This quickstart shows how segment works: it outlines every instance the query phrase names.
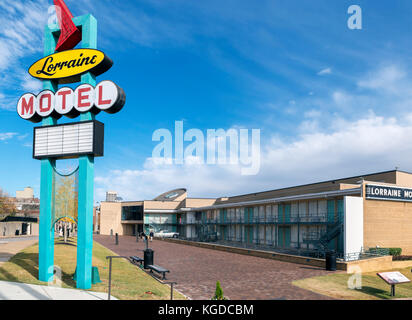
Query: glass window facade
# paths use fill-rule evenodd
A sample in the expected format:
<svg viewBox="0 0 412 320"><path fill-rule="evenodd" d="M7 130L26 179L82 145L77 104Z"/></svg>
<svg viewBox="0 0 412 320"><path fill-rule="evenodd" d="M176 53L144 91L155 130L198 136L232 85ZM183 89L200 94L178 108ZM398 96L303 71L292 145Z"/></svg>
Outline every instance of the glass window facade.
<svg viewBox="0 0 412 320"><path fill-rule="evenodd" d="M122 207L122 221L139 221L143 220L143 206L126 206Z"/></svg>

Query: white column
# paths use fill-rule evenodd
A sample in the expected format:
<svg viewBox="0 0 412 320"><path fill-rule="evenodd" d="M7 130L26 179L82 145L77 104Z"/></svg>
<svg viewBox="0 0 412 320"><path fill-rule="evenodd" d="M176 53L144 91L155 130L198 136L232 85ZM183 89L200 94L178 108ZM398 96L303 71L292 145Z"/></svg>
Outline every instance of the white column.
<svg viewBox="0 0 412 320"><path fill-rule="evenodd" d="M350 253L357 253L361 252L363 245L363 197L354 197L346 196L344 199L344 252L345 256Z"/></svg>

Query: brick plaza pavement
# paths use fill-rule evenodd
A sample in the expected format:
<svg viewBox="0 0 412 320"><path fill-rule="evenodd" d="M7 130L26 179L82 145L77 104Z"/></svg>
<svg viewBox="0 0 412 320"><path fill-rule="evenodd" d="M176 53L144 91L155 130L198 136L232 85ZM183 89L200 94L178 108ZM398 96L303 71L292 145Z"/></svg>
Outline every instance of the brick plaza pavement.
<svg viewBox="0 0 412 320"><path fill-rule="evenodd" d="M167 281L177 281L175 288L192 299L199 300L203 299L210 300L215 291L216 281L220 281L224 294L232 300L247 300L296 299L321 300L329 298L294 286L290 282L300 279L328 274L325 270L314 267L231 253L162 241L153 240L153 242L149 242L149 247L154 250L154 263L170 270L167 276ZM94 240L120 255L125 256L137 255L143 258L143 251L146 244L141 240L136 244L136 238L131 236L119 236L119 245L115 245L115 237L99 235L94 235Z"/></svg>

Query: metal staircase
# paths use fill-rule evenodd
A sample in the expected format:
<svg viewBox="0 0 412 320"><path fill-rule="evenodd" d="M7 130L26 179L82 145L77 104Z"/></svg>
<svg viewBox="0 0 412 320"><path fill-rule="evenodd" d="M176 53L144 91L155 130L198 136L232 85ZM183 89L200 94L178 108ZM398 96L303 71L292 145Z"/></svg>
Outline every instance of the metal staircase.
<svg viewBox="0 0 412 320"><path fill-rule="evenodd" d="M323 251L327 251L329 243L343 232L343 222L339 220L333 224L327 226L327 231L323 233L313 232L309 232L303 235L303 242L309 244L313 244L318 250Z"/></svg>
<svg viewBox="0 0 412 320"><path fill-rule="evenodd" d="M343 224L340 222L338 222L333 225L327 228L328 229L327 232L322 235L319 240L319 245L320 245L322 249L327 250L329 243L339 235L343 230Z"/></svg>

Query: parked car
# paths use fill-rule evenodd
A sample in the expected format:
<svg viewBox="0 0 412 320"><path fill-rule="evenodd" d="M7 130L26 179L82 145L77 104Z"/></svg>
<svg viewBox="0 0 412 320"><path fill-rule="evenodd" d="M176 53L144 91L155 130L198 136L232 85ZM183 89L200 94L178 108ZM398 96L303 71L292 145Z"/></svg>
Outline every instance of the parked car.
<svg viewBox="0 0 412 320"><path fill-rule="evenodd" d="M180 233L175 232L171 232L167 230L161 230L159 231L154 233L154 237L165 238L178 238L179 234Z"/></svg>

